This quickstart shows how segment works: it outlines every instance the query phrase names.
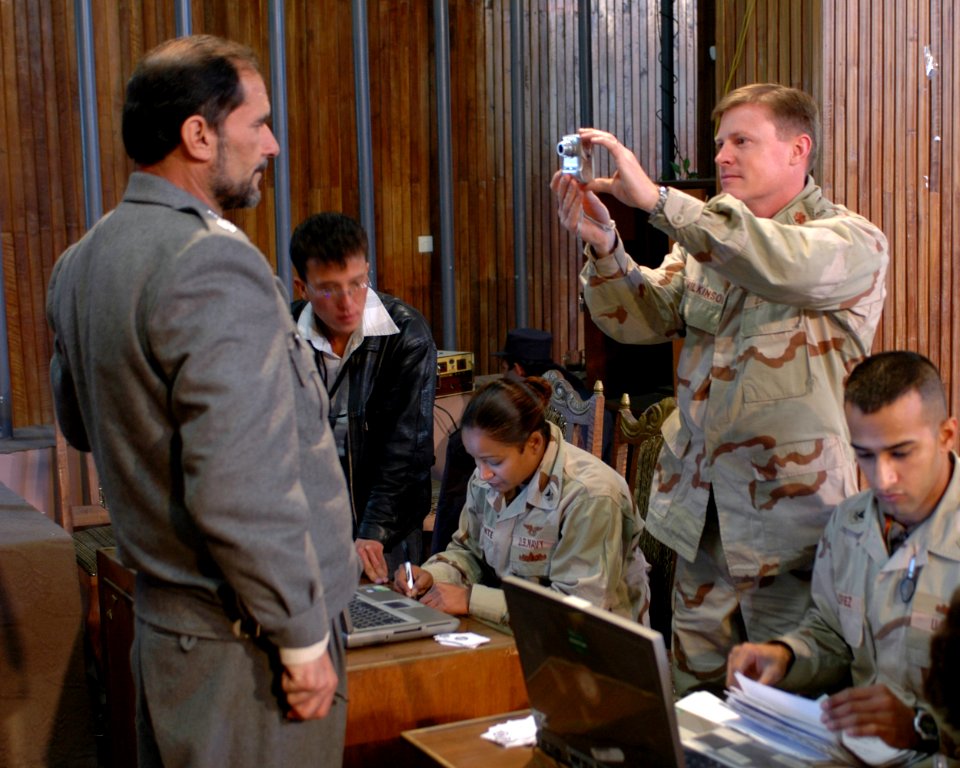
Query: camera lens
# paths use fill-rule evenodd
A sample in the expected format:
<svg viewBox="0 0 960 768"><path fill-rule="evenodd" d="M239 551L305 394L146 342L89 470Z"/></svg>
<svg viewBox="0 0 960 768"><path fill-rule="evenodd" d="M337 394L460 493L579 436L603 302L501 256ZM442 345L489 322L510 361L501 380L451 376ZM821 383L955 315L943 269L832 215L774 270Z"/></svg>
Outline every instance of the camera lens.
<svg viewBox="0 0 960 768"><path fill-rule="evenodd" d="M562 157L567 156L568 152L567 151L567 142L562 141L557 144L557 154Z"/></svg>

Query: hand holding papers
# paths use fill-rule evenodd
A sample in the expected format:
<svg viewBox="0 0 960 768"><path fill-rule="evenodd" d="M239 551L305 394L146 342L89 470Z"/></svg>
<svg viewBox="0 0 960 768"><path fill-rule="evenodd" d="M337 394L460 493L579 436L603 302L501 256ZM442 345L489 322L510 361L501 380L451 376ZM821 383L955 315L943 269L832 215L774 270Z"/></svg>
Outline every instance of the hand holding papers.
<svg viewBox="0 0 960 768"><path fill-rule="evenodd" d="M757 735L757 730L763 730L765 740L786 737L821 755L823 760L831 760L853 765L864 763L885 768L909 764L920 757L916 752L892 748L877 737L853 737L832 732L821 721L822 711L820 702L785 692L751 680L738 673L736 677L740 688L728 690L727 705L741 716L740 720L727 723L731 727L741 730L749 728L752 735Z"/></svg>

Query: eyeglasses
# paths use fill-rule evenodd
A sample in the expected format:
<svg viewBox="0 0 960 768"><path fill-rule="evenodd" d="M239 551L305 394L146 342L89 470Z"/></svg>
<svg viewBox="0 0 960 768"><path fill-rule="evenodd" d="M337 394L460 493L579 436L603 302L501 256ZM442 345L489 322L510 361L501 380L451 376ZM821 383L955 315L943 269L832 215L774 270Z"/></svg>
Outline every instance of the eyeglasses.
<svg viewBox="0 0 960 768"><path fill-rule="evenodd" d="M305 283L308 288L317 296L325 300L341 300L344 296L351 298L369 288L370 284L369 278L361 281L348 284L346 288L335 287L333 288L318 288L313 286L309 283Z"/></svg>

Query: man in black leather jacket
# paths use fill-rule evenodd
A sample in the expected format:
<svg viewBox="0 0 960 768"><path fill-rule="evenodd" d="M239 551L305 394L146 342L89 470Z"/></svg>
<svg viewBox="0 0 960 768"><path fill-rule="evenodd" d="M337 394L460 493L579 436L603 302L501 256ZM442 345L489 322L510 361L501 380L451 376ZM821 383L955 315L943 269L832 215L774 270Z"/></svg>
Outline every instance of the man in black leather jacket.
<svg viewBox="0 0 960 768"><path fill-rule="evenodd" d="M331 423L350 493L357 550L367 576L375 582L386 582L405 559L420 561L422 523L431 504L430 469L433 463L433 409L436 381L436 348L429 325L418 311L392 296L369 289L366 233L356 221L340 213L329 212L313 215L302 222L293 233L289 252L295 269L294 284L307 299L294 302L291 308L300 333L312 346L318 370L329 394Z"/></svg>

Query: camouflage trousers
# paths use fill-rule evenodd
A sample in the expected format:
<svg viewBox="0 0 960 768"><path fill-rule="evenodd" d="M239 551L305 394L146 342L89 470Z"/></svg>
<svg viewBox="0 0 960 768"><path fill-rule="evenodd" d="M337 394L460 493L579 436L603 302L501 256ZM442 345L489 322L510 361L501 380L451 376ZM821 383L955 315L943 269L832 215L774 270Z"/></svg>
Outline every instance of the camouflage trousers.
<svg viewBox="0 0 960 768"><path fill-rule="evenodd" d="M682 556L677 560L674 596L672 655L674 685L678 697L698 688L721 692L725 684L727 656L734 645L743 642L764 642L795 629L811 603L810 590L811 571L781 573L774 576L733 577L729 574L721 542L716 509L711 495L705 526L695 561L688 563Z"/></svg>

